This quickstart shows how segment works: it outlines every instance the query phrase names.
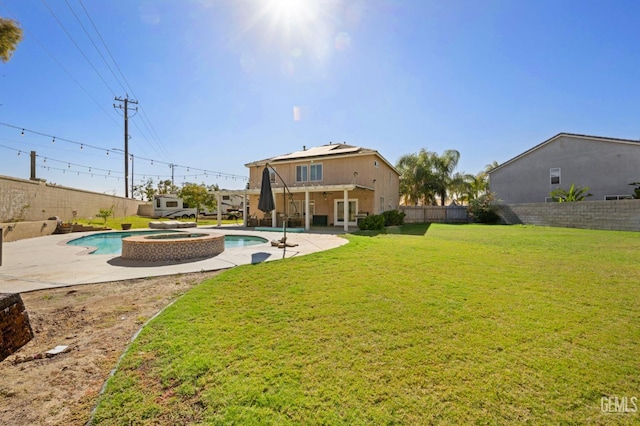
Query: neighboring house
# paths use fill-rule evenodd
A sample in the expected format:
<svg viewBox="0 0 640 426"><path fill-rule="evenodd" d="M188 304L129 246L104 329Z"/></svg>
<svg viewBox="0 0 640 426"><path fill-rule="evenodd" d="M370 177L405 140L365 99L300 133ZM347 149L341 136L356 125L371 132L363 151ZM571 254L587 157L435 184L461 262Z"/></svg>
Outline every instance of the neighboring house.
<svg viewBox="0 0 640 426"><path fill-rule="evenodd" d="M498 200L503 204L532 203L551 201L549 193L558 187L568 190L573 183L578 187L589 187L589 193L593 194L589 201L630 198L634 187L630 183L640 181L640 141L564 133L558 134L490 171L490 190L496 194Z"/></svg>
<svg viewBox="0 0 640 426"><path fill-rule="evenodd" d="M311 226L341 226L346 229L350 226L356 226L359 218L373 214L379 214L387 210L397 209L399 204L399 173L386 159L375 150L344 144L331 144L305 149L295 152L245 164L249 169L249 181L245 192L249 195L250 214L259 220L265 221L265 215L257 209L263 170L268 165L272 170L270 176L277 214L270 217L271 226L281 226L283 212L297 225L307 229ZM289 190L284 191L283 180Z"/></svg>

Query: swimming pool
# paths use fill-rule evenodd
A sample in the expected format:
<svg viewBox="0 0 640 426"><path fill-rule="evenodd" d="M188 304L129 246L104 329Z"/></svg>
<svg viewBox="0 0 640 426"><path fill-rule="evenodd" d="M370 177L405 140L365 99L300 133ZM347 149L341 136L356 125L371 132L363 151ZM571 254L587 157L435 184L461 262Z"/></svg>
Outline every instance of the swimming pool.
<svg viewBox="0 0 640 426"><path fill-rule="evenodd" d="M122 239L126 237L144 235L176 233L181 233L180 231L170 230L164 230L144 231L114 232L100 233L81 237L67 242L67 244L72 245L90 247L96 247L95 251L90 254L105 254L116 255L122 253ZM235 235L225 235L225 248L232 248L245 247L268 242L265 238L255 236ZM184 232L185 236L191 234Z"/></svg>

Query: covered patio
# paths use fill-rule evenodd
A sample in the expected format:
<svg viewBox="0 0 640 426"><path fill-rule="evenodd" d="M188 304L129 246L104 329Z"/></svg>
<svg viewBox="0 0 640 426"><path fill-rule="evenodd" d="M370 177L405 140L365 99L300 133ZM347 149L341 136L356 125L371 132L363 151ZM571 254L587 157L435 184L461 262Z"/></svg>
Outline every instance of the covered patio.
<svg viewBox="0 0 640 426"><path fill-rule="evenodd" d="M346 233L350 227L357 226L357 220L361 217L366 216L371 210L367 205L367 197L373 197L373 188L355 184L317 185L290 186L285 188L282 184L273 183L272 191L275 203L275 209L270 215L255 217L260 188L256 188L240 190L222 190L214 192L219 206L224 195L239 195L243 197L243 226L266 226L277 227L281 226L285 214L289 226L293 225L303 227L305 231L309 231L312 226L327 226L342 227ZM218 208L217 223L219 227L222 223L222 214ZM253 206L253 210L249 211L249 206Z"/></svg>

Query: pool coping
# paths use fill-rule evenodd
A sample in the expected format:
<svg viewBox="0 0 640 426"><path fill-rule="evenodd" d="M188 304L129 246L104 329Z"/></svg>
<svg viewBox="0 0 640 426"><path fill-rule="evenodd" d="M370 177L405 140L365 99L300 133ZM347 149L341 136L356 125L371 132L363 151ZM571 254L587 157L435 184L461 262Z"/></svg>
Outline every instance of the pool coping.
<svg viewBox="0 0 640 426"><path fill-rule="evenodd" d="M0 293L19 293L50 288L168 275L228 269L240 265L261 263L267 261L281 260L284 252L286 259L338 247L348 242L338 233L299 233L287 234L287 242L298 245L284 249L273 246L268 242L282 238L283 234L270 231L257 231L250 228L226 227L213 227L207 226L184 230L190 232L219 233L234 235L254 235L267 239L266 243L245 247L231 248L212 258L186 260L186 261L147 262L123 260L120 255L89 254L96 249L81 246L67 245L68 241L79 238L77 235L59 234L4 243L2 265L0 269ZM98 231L83 233L83 235L123 231ZM149 228L135 230L152 230Z"/></svg>

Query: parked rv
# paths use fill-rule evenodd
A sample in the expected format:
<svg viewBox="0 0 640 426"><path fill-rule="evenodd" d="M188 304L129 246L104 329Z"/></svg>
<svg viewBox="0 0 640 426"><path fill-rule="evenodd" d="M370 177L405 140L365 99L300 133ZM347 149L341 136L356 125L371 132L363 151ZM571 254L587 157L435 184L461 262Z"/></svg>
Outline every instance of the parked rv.
<svg viewBox="0 0 640 426"><path fill-rule="evenodd" d="M184 203L182 199L175 194L156 194L154 197L154 217L163 218L188 218L195 219L197 213L197 209ZM242 217L243 197L239 195L223 195L219 207L224 218L232 217L237 218ZM200 215L205 216L217 216L217 210L211 211L207 209L200 210Z"/></svg>
<svg viewBox="0 0 640 426"><path fill-rule="evenodd" d="M217 207L221 209L222 216L225 218L237 218L242 217L243 211L243 196L234 194L230 195L222 195L220 205ZM201 212L202 215L209 216L217 216L217 209L213 211L208 211Z"/></svg>
<svg viewBox="0 0 640 426"><path fill-rule="evenodd" d="M156 194L154 197L154 217L161 218L187 218L196 219L197 208L192 208L185 204L181 198L174 194Z"/></svg>

